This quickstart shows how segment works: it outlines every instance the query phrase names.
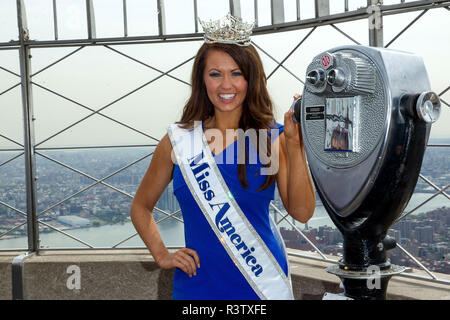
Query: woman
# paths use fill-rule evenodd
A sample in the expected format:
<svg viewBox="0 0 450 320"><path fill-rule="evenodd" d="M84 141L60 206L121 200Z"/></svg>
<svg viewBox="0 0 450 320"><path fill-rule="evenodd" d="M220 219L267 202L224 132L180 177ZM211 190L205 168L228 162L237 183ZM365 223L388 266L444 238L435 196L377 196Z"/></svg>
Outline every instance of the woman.
<svg viewBox="0 0 450 320"><path fill-rule="evenodd" d="M242 212L257 234L268 255L277 259L274 269L282 270L282 278L288 275L287 260L270 227L269 205L274 195L275 181L286 210L296 220L305 223L311 218L315 207L315 194L306 162L300 127L292 120L293 110L284 114L284 126L275 123L271 101L266 88L266 79L260 58L253 46L239 46L235 44L205 43L199 50L194 63L192 75L192 94L184 109L178 128L193 128L195 121L201 121L200 131L205 132L214 158L228 159L222 164L218 161L219 179L223 179L238 210ZM158 144L148 169L136 193L130 211L133 224L159 266L164 269L176 268L174 278L173 299L255 299L272 297L261 293L255 284L244 271L246 264L251 267L251 277L259 281L260 273L269 267L256 265L256 251L262 251L258 246L249 246L246 252L240 251L240 256L233 256L225 247L218 231L230 237L236 248L244 246L238 233L230 234L232 229L217 218L225 206L217 206L222 210L216 216L217 231L202 210L198 198L192 195L193 186L188 188L183 165L171 161L175 138L166 134ZM171 253L165 247L151 213L158 199L172 179L175 194L182 210L185 230L186 247ZM230 142L230 129L254 130L263 128L269 132L268 154L275 153L279 158L277 171L267 175L261 175L261 169L272 164L262 164L259 157L257 163L249 163L250 144L244 144L246 165L237 161L242 152L233 152L237 147L236 139ZM268 290L281 281L272 282L263 285ZM270 129L279 128L280 135L270 135ZM242 257L246 258L241 267L238 262ZM264 139L263 135L258 135L257 139ZM199 173L194 179L200 180Z"/></svg>

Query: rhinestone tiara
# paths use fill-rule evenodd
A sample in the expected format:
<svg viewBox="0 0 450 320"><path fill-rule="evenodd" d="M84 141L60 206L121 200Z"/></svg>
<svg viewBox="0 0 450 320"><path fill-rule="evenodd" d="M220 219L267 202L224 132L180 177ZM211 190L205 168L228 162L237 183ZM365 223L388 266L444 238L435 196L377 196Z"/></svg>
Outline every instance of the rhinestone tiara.
<svg viewBox="0 0 450 320"><path fill-rule="evenodd" d="M218 20L202 21L199 17L198 19L204 31L204 38L206 43L214 43L216 42L230 44L235 44L243 46L248 46L250 43L250 37L255 23L247 23L243 22L241 18L235 17L228 13L226 16Z"/></svg>

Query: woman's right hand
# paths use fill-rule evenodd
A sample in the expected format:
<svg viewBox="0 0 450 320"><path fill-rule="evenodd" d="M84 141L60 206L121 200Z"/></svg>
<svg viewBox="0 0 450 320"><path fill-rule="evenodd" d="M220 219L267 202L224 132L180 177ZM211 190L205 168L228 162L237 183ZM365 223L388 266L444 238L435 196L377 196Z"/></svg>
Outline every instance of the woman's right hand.
<svg viewBox="0 0 450 320"><path fill-rule="evenodd" d="M200 261L197 253L195 250L187 248L183 248L173 253L168 253L157 261L158 265L163 269L171 269L175 267L179 268L189 276L196 275L196 271L197 267L200 268Z"/></svg>

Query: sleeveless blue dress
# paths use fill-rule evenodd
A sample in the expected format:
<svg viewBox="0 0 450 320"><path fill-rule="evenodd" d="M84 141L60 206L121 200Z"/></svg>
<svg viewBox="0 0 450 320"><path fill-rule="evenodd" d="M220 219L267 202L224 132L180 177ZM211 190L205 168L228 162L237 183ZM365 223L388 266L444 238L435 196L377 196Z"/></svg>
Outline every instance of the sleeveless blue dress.
<svg viewBox="0 0 450 320"><path fill-rule="evenodd" d="M197 251L200 261L200 267L196 271L197 275L190 277L180 269L176 268L173 283L173 299L190 300L258 300L258 296L253 290L220 243L194 199L183 178L179 166L175 163L173 175L173 183L174 193L179 203L183 215L186 247ZM258 174L261 167L259 157L256 164L247 164L247 173L248 189L244 189L240 184L237 173L237 140L215 156L220 172L238 204L248 219L265 243L287 276L287 262L283 253L271 230L269 219L269 206L274 197L275 183L265 190L255 191L265 182L266 176ZM231 164L225 164L226 154L233 147L235 161ZM283 130L283 125L277 123L280 135ZM218 160L223 156L223 161ZM277 137L271 137L273 141Z"/></svg>

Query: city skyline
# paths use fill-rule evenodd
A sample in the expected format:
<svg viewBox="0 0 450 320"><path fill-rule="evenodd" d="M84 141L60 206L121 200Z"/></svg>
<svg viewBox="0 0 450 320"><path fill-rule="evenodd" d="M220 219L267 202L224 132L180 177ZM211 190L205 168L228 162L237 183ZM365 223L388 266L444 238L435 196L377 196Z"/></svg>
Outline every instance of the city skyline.
<svg viewBox="0 0 450 320"><path fill-rule="evenodd" d="M85 230L95 234L98 227L107 226L124 226L128 230L131 199L151 159L151 148L123 148L126 149L41 151L37 156L37 209L39 220L70 234ZM406 230L402 225L418 219L418 214L435 210L443 206L450 210L450 202L442 195L429 202L433 209L420 208L417 212L390 228L402 233L393 236L397 238L421 258L430 261L430 256L434 256L439 252L446 256L450 250L447 239L446 245L442 246L442 237L449 238L448 213L442 211L441 218L428 219ZM24 165L23 158L18 158L0 167L0 201L26 213L26 191L24 187ZM295 223L303 228L305 234L326 253L337 255L341 253L340 234L336 229L322 207L316 207L316 211L311 221L306 225ZM422 174L439 186L447 185L449 181L450 164L444 160L450 156L448 148L428 148L422 165ZM21 223L25 225L3 238L26 237L26 217L0 204L0 235ZM175 212L179 207L170 184L158 201L157 207L169 214ZM290 247L305 250L313 250L298 234L294 239L289 235L290 225L283 222L280 227L284 229L285 240ZM70 197L96 182L93 178L101 180L138 159L142 160L115 175L102 181L110 186L130 195L128 196L104 185L99 184L73 197ZM90 221L90 229L82 228L76 224L68 225L59 219L65 216L76 216ZM420 178L415 190L417 194L431 196L435 191ZM105 239L111 238L108 245L112 245L126 237L132 235L132 230L126 236L122 231L118 237L113 233L105 234ZM421 202L423 197L416 199L416 193L411 199L405 213ZM42 223L39 230L44 235L58 233ZM281 200L276 192L273 204L284 212ZM92 177L86 177L48 159L52 159ZM154 213L157 222L167 216L156 209ZM47 240L43 245L59 247L58 242L52 243ZM180 223L170 218L166 223L176 226ZM393 258L399 261L406 258L395 253ZM6 160L5 154L0 154L0 163ZM437 261L436 268L446 269ZM420 229L424 227L430 227L434 230L430 239L430 228ZM443 218L441 225L433 222ZM72 198L59 205L60 202L68 197ZM181 211L175 217L182 218ZM433 268L434 262L426 262ZM180 232L178 227L172 232ZM417 227L419 231L411 233ZM272 214L276 212L271 208ZM277 219L282 218L277 214Z"/></svg>

